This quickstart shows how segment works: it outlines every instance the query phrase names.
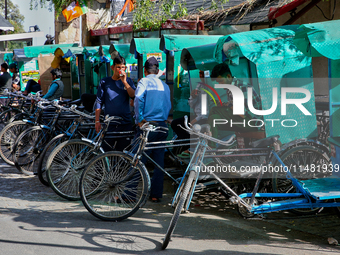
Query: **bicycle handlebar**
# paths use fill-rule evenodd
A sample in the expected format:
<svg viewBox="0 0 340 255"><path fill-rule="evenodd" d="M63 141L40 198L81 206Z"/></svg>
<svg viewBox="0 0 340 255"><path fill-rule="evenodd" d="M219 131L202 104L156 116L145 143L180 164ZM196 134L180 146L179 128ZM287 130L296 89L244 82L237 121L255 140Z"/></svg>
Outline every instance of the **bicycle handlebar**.
<svg viewBox="0 0 340 255"><path fill-rule="evenodd" d="M43 104L46 104L51 105L51 101L46 100L42 100L38 102L38 107L42 109L46 109L49 107L47 106L43 106Z"/></svg>
<svg viewBox="0 0 340 255"><path fill-rule="evenodd" d="M227 141L223 141L212 137L211 136L200 133L201 129L201 126L197 124L194 125L193 129L188 126L188 118L185 114L184 118L184 122L185 128L182 129L186 130L189 134L194 134L198 136L211 141L225 146L229 146L233 144L235 140L236 136L235 134L230 137Z"/></svg>
<svg viewBox="0 0 340 255"><path fill-rule="evenodd" d="M158 127L153 125L148 122L147 122L143 124L142 127L139 128L144 131L154 132L158 130L163 131L168 131L168 128L164 127L162 127L158 126Z"/></svg>
<svg viewBox="0 0 340 255"><path fill-rule="evenodd" d="M105 123L109 123L113 120L122 120L122 118L121 117L113 116L109 117L109 115L106 115L104 122Z"/></svg>
<svg viewBox="0 0 340 255"><path fill-rule="evenodd" d="M80 111L76 109L77 107L77 105L71 105L70 108L67 108L62 106L61 105L62 109L66 109L70 110L75 113L86 118L90 119L94 119L95 117L94 115L90 115Z"/></svg>

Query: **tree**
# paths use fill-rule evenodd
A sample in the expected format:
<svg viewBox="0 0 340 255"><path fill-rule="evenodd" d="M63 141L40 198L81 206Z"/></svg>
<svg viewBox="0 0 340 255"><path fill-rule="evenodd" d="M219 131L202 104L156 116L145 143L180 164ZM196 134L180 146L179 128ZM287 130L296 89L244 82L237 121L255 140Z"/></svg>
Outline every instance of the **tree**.
<svg viewBox="0 0 340 255"><path fill-rule="evenodd" d="M24 29L23 23L25 18L20 12L18 5L12 3L11 0L7 0L7 18L10 23L14 26L14 30L13 32L9 32L9 34L14 33L20 33L25 32ZM8 41L8 50L11 51L14 49L19 48L23 48L23 43L21 42L10 41L9 43ZM4 18L5 16L5 0L0 0L0 13Z"/></svg>

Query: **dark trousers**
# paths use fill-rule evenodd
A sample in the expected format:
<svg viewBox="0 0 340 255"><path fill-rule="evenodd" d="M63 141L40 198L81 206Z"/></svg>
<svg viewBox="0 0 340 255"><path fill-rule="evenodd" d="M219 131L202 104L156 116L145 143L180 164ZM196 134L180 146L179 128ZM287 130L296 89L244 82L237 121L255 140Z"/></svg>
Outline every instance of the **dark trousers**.
<svg viewBox="0 0 340 255"><path fill-rule="evenodd" d="M163 190L164 175L163 171L158 168L159 167L155 167L153 175L151 179L151 188L150 197L157 198L162 198ZM163 149L151 149L153 150L149 150L145 151L147 155L151 157L160 167L164 168L164 154L165 150ZM161 132L150 132L148 136L148 142L165 141L168 135L168 131L163 131ZM158 121L157 124L158 126L167 127L165 121ZM142 133L142 132L138 126L135 138L136 140ZM147 158L143 157L141 161L145 164L147 162Z"/></svg>
<svg viewBox="0 0 340 255"><path fill-rule="evenodd" d="M190 135L187 131L183 129L185 127L184 123L185 121L184 117L179 118L175 119L174 119L171 124L171 127L173 131L177 134L178 138L177 138L178 140L183 139L190 139ZM175 151L175 154L179 153L182 151L189 149L189 146L183 146L179 147L174 147ZM207 119L202 119L198 121L194 124L205 124L207 121ZM188 121L190 121L189 119ZM180 149L177 149L178 148Z"/></svg>
<svg viewBox="0 0 340 255"><path fill-rule="evenodd" d="M110 132L115 132L132 131L133 129L132 123L127 123L129 124L111 125L109 126L108 131L104 138L104 143L103 141L102 148L103 148L105 152L113 150L116 151L122 151L129 145L130 145L132 139L130 137L118 138L118 137L121 135L117 134L110 134ZM117 138L111 138L109 138L113 136Z"/></svg>
<svg viewBox="0 0 340 255"><path fill-rule="evenodd" d="M96 95L87 93L85 93L81 95L81 100L86 111L91 112L95 111L94 110L93 108L97 97Z"/></svg>

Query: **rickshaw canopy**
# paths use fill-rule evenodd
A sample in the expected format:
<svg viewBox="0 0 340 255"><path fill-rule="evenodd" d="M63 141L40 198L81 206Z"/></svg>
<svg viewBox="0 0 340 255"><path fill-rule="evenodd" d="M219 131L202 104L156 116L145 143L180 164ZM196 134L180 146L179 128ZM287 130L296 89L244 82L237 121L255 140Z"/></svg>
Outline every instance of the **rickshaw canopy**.
<svg viewBox="0 0 340 255"><path fill-rule="evenodd" d="M182 51L181 58L181 66L186 70L193 70L197 69L202 70L212 70L214 66L218 64L216 60L213 56L214 51L216 44L217 43L212 43L214 44L210 44L193 47L184 48Z"/></svg>
<svg viewBox="0 0 340 255"><path fill-rule="evenodd" d="M220 38L216 45L214 55L215 59L220 63L228 63L233 76L251 84L261 97L262 107L263 110L271 109L273 102L273 88L277 88L277 103L281 101L281 88L291 87L302 88L310 92L311 98L303 105L309 111L310 115L305 115L299 108L292 104L285 106L287 110L285 114L282 114L280 103L277 104L277 108L273 113L262 116L265 124L265 128L266 136L276 135L280 135L280 141L286 143L299 138L310 138L317 137L317 130L315 114L315 105L313 77L311 63L311 58L303 54L295 45L293 41L295 34L296 26L288 26L286 30L284 27L250 31L233 34ZM287 99L300 99L306 96L302 93L288 93ZM294 122L295 126L288 127L282 124L287 120ZM273 119L277 120L281 124L275 126L268 123Z"/></svg>
<svg viewBox="0 0 340 255"><path fill-rule="evenodd" d="M24 47L24 53L27 58L39 57L37 56L40 54L54 54L54 53L57 48L61 48L62 50L66 50L72 47L76 47L79 45L76 43L72 43L74 44L55 44L39 46L30 46Z"/></svg>
<svg viewBox="0 0 340 255"><path fill-rule="evenodd" d="M131 54L135 54L135 59L136 57L136 53L140 54L157 53L163 52L159 49L160 39L158 38L135 38L131 41L130 46L130 52Z"/></svg>
<svg viewBox="0 0 340 255"><path fill-rule="evenodd" d="M334 60L340 59L340 32L339 28L340 24L340 20L333 20L335 21L321 22L301 25L299 29L300 31L296 33L294 40L295 45L307 56L314 57L318 57L323 56L328 58Z"/></svg>
<svg viewBox="0 0 340 255"><path fill-rule="evenodd" d="M224 35L210 35L212 36L206 35L162 35L159 46L160 50L165 51L174 51L174 52L183 50L183 49L188 47L192 47L214 43L216 43L219 38L223 36Z"/></svg>
<svg viewBox="0 0 340 255"><path fill-rule="evenodd" d="M276 28L270 28L268 29L250 31L228 35L219 39L216 45L215 54L215 59L220 63L224 62L227 59L231 65L237 65L239 58L244 57L255 64L259 64L277 61L279 61L290 58L295 58L300 56L304 59L304 55L293 43L293 39L295 35L294 31L290 29Z"/></svg>

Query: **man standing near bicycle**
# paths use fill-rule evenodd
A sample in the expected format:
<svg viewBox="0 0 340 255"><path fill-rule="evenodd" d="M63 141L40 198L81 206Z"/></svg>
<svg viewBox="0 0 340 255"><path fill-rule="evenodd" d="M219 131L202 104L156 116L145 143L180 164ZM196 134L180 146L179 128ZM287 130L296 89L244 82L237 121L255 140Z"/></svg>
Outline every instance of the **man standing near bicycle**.
<svg viewBox="0 0 340 255"><path fill-rule="evenodd" d="M157 60L155 57L151 57L145 62L144 71L145 78L141 79L138 84L135 95L134 105L135 111L135 119L137 126L138 124L136 137L140 136L142 132L140 128L147 122L153 125L167 128L167 124L165 122L167 119L171 108L170 91L169 86L158 78L157 75L159 71L159 65ZM155 167L151 182L151 190L150 197L153 202L159 202L162 197L163 190L164 172ZM164 149L154 149L149 151L153 159L160 167L164 168ZM158 132L150 132L148 138L148 142L164 141L166 140L168 133L167 131L162 131Z"/></svg>
<svg viewBox="0 0 340 255"><path fill-rule="evenodd" d="M100 115L103 108L104 112L104 115L122 117L120 124L111 124L108 129L108 132L133 131L133 130L129 100L135 96L135 87L131 78L128 78L125 72L126 68L126 61L120 55L113 59L113 65L110 67L113 71L113 76L102 79L98 87L97 96L95 103L95 128L97 133L101 130ZM110 145L114 145L114 150L121 151L130 144L130 140L126 138L116 139L106 139L103 145L105 151L112 149L106 143Z"/></svg>

